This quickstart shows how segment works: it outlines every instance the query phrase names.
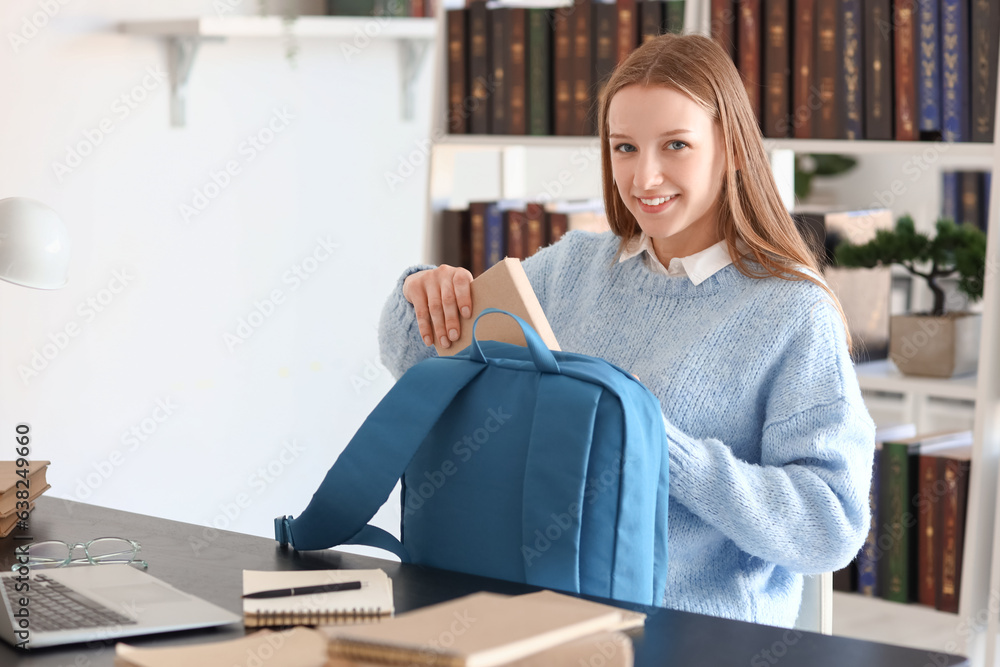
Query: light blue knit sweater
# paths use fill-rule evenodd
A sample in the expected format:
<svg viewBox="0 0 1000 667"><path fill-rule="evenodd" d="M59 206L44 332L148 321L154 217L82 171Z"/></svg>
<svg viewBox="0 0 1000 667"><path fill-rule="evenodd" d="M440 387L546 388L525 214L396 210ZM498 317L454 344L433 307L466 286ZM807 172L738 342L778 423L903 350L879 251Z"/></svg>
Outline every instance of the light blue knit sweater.
<svg viewBox="0 0 1000 667"><path fill-rule="evenodd" d="M731 264L695 287L686 276L654 275L640 257L613 263L618 241L615 235L572 232L522 263L562 349L603 358L635 374L660 399L670 445L669 563L665 607L786 627L793 625L801 601L802 575L830 571L847 565L861 547L869 528L868 496L874 447L874 425L866 410L847 349L841 319L823 290L810 282L746 278ZM382 361L397 378L417 361L437 353L421 342L412 307L401 294L402 279L425 265L407 268L385 305L379 327Z"/></svg>

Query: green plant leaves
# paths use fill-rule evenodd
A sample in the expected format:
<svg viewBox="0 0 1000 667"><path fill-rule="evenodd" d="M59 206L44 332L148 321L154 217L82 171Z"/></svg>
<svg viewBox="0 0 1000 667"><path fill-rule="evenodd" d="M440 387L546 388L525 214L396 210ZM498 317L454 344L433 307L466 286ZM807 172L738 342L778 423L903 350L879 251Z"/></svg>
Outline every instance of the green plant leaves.
<svg viewBox="0 0 1000 667"><path fill-rule="evenodd" d="M877 230L875 239L864 245L840 244L835 251L835 261L838 266L869 268L899 264L911 273L924 279L935 294L935 316L944 314L943 293L936 279L958 273L958 288L973 302L982 299L986 249L986 235L972 224L957 225L949 218L941 218L936 223L936 232L933 238L917 232L911 215L904 215L898 219L894 230ZM929 263L930 267L924 271L920 267Z"/></svg>

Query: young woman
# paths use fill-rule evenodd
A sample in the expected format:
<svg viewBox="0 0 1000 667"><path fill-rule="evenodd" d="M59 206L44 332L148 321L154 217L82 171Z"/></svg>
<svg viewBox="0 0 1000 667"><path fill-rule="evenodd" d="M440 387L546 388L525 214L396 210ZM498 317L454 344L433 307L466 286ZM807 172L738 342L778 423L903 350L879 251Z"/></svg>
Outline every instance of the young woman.
<svg viewBox="0 0 1000 667"><path fill-rule="evenodd" d="M868 501L875 427L865 408L849 353L850 343L840 306L823 282L814 261L781 202L740 76L728 56L708 37L667 35L646 42L615 70L601 96L599 113L604 199L612 233L572 232L522 263L562 349L600 357L634 373L660 400L669 441L670 479L668 580L664 607L790 627L798 614L803 575L846 567L862 545L870 525ZM385 306L379 330L382 359L396 376L434 351L430 342L455 340L470 320L469 271L452 267L415 266L406 271Z"/></svg>

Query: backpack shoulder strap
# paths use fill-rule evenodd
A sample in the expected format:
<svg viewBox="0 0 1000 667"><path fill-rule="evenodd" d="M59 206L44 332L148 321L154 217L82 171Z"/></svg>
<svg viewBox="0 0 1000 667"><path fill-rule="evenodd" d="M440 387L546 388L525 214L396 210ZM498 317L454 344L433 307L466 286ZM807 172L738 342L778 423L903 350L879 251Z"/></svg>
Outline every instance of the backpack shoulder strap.
<svg viewBox="0 0 1000 667"><path fill-rule="evenodd" d="M484 369L485 365L467 359L431 357L415 365L404 374L367 418L330 469L307 507L297 518L282 516L275 519L275 539L283 546L290 543L297 550L323 549L346 543L367 544L391 550L404 558L405 551L396 539L384 531L366 525L385 502L417 450L452 399L477 375Z"/></svg>

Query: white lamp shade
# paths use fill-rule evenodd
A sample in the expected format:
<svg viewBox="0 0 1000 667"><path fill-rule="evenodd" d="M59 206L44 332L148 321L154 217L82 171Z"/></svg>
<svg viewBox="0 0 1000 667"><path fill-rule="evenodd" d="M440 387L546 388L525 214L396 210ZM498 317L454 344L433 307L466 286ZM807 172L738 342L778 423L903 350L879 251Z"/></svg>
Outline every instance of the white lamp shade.
<svg viewBox="0 0 1000 667"><path fill-rule="evenodd" d="M65 225L52 209L38 201L29 198L13 197L0 200L0 279L24 286L41 289L54 289L62 287L67 283L70 253L69 235Z"/></svg>

